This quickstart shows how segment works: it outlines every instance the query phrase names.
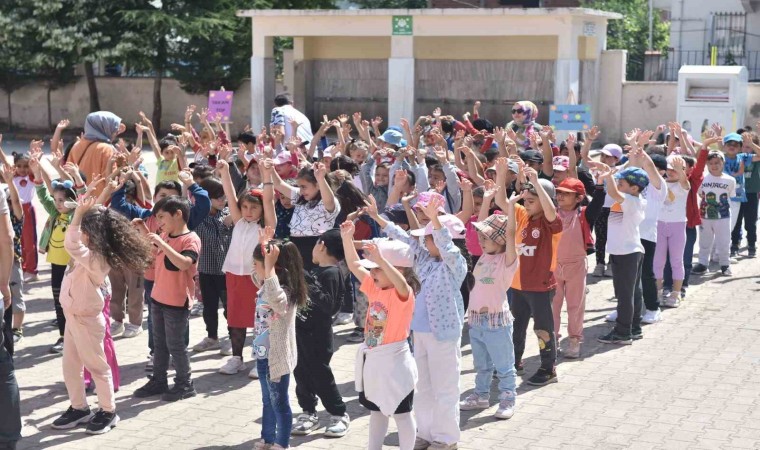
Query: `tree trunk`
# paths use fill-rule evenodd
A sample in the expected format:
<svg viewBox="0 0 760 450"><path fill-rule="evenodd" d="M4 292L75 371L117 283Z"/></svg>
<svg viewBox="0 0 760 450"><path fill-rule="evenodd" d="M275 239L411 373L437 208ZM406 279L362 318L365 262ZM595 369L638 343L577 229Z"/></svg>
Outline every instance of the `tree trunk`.
<svg viewBox="0 0 760 450"><path fill-rule="evenodd" d="M8 118L8 123L9 131L12 131L13 129L12 109L12 105L11 98L12 90L8 90L10 91L6 91L7 95Z"/></svg>
<svg viewBox="0 0 760 450"><path fill-rule="evenodd" d="M159 71L156 76L154 80L153 95L153 104L152 121L157 134L160 133L162 109L161 95L162 75L161 71Z"/></svg>
<svg viewBox="0 0 760 450"><path fill-rule="evenodd" d="M47 86L47 109L48 121L49 129L53 129L52 114L51 98L52 86L53 85L49 84Z"/></svg>
<svg viewBox="0 0 760 450"><path fill-rule="evenodd" d="M84 65L85 73L87 81L89 93L90 107L90 112L100 111L99 97L94 73L93 62L85 62Z"/></svg>

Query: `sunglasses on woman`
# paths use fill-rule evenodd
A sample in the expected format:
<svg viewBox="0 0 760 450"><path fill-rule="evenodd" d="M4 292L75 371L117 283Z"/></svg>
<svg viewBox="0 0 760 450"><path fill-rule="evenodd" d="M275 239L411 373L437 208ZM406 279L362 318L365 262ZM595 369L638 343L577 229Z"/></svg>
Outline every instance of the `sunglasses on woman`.
<svg viewBox="0 0 760 450"><path fill-rule="evenodd" d="M513 109L511 110L512 114L523 114L524 112L524 110L522 109Z"/></svg>

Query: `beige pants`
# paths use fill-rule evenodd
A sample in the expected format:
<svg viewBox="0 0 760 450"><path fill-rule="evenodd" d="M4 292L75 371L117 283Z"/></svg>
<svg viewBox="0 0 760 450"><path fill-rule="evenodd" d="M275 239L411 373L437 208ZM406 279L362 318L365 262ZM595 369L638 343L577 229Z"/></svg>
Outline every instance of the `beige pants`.
<svg viewBox="0 0 760 450"><path fill-rule="evenodd" d="M64 380L72 406L76 409L84 409L88 407L85 390L83 370L86 366L96 384L99 405L104 411L111 412L115 411L114 394L111 369L107 362L103 346L106 322L103 313L93 317L75 315L66 313L66 324L64 340L63 360L62 364Z"/></svg>
<svg viewBox="0 0 760 450"><path fill-rule="evenodd" d="M129 323L136 326L142 326L143 316L144 292L144 283L142 275L131 271L117 270L112 270L109 274L109 278L111 283L112 295L110 306L111 320L124 323L125 313L128 314Z"/></svg>

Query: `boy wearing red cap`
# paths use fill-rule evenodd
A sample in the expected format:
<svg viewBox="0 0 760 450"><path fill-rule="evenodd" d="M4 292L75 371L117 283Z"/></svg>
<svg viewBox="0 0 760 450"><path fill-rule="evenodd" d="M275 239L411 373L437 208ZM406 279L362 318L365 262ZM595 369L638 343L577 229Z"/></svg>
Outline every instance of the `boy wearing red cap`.
<svg viewBox="0 0 760 450"><path fill-rule="evenodd" d="M557 213L563 224L563 231L557 249L557 262L554 274L557 284L552 303L554 326L559 344L560 314L565 299L567 304L569 343L563 355L568 358L580 358L580 349L583 338L586 286L586 276L588 269L587 254L594 253L594 242L591 232L591 228L601 213L605 197L604 185L596 185L591 203L587 206L581 206L586 196L585 185L577 178L565 178L556 189Z"/></svg>

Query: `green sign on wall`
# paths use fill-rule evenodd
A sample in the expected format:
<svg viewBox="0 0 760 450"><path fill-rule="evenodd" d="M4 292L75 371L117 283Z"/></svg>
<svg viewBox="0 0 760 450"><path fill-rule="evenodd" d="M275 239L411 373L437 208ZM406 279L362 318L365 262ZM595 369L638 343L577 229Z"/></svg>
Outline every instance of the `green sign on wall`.
<svg viewBox="0 0 760 450"><path fill-rule="evenodd" d="M413 16L392 16L392 35L413 35Z"/></svg>

